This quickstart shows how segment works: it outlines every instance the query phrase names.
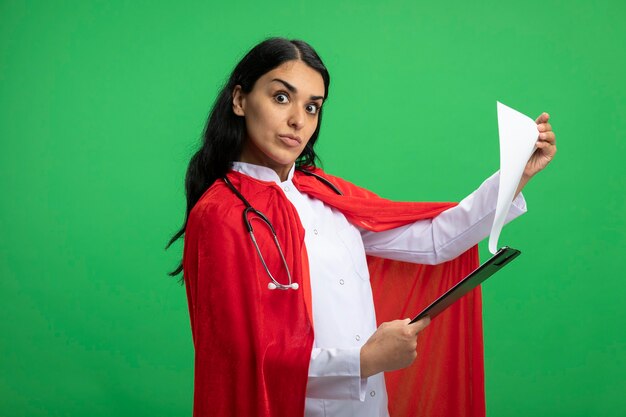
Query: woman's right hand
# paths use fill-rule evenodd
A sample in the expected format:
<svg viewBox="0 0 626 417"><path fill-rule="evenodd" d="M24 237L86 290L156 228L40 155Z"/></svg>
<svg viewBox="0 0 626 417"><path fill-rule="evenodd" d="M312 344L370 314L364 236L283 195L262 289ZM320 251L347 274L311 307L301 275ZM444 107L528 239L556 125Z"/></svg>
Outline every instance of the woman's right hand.
<svg viewBox="0 0 626 417"><path fill-rule="evenodd" d="M415 359L417 355L416 350L418 333L424 329L430 322L429 318L422 319L410 325L410 319L398 320L382 323L374 333L362 347L360 353L361 377L366 378L381 372L401 369L410 365Z"/></svg>

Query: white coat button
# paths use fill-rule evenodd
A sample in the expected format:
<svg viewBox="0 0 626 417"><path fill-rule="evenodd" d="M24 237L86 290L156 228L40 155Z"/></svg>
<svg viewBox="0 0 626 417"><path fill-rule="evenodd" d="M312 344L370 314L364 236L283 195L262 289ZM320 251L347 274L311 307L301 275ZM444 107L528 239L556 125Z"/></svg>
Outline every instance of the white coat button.
<svg viewBox="0 0 626 417"><path fill-rule="evenodd" d="M284 191L288 192L289 190L290 192L290 187L289 186L285 186L284 189Z"/></svg>
<svg viewBox="0 0 626 417"><path fill-rule="evenodd" d="M356 341L360 341L361 337L360 339L360 335L357 334L355 337Z"/></svg>
<svg viewBox="0 0 626 417"><path fill-rule="evenodd" d="M317 235L318 235L318 230L317 229L313 229L314 234Z"/></svg>
<svg viewBox="0 0 626 417"><path fill-rule="evenodd" d="M344 285L344 283L345 283L343 279L340 279L339 281L340 285Z"/></svg>
<svg viewBox="0 0 626 417"><path fill-rule="evenodd" d="M375 391L374 390L370 392L370 396L373 397L376 395Z"/></svg>

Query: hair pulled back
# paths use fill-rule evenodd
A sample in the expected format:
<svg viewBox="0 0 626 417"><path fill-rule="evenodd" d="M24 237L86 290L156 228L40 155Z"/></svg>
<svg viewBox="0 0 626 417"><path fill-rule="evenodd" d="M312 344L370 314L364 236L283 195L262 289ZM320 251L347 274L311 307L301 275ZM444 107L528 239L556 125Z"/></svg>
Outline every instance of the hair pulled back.
<svg viewBox="0 0 626 417"><path fill-rule="evenodd" d="M323 78L325 89L325 97L327 97L330 81L329 73L315 50L306 42L299 40L290 40L283 38L270 38L254 46L236 66L227 82L218 95L211 111L202 136L202 146L192 157L186 172L185 185L187 207L184 224L168 242L166 248L184 235L191 210L208 188L218 179L224 176L241 154L246 137L245 119L233 113L232 104L233 90L238 84L244 93L249 93L259 78L287 61L300 60L319 73ZM295 163L300 167L314 167L317 157L313 149L319 134L322 117L322 108L318 114L318 124L312 136ZM175 270L168 274L172 276L178 275L183 269L182 261Z"/></svg>

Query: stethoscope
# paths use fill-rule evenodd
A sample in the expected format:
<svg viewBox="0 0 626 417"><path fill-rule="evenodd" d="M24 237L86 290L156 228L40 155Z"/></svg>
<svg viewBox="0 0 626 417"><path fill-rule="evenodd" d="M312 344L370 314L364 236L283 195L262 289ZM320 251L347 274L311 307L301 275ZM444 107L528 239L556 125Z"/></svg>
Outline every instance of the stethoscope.
<svg viewBox="0 0 626 417"><path fill-rule="evenodd" d="M253 207L234 186L225 175L222 179L238 198L244 203L245 207L243 214L244 223L249 233L254 246L263 266L271 281L268 284L268 289L273 290L277 289L286 290L291 289L296 290L299 288L299 284L292 281L292 276L290 272L282 249L277 237L274 227L266 216L258 210ZM288 284L281 284L271 273L264 259L256 240L249 216L250 212L258 217L252 217L252 220L259 219L268 226L270 230L288 276ZM314 177L326 185L339 195L343 195L341 191L331 182L327 179L315 173L301 169L297 169L301 172Z"/></svg>

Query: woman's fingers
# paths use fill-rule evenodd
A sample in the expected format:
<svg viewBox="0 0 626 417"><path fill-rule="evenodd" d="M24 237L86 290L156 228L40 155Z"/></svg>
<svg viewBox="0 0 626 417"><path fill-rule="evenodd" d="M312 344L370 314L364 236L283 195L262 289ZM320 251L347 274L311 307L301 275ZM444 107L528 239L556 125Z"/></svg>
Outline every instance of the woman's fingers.
<svg viewBox="0 0 626 417"><path fill-rule="evenodd" d="M539 132L544 132L551 131L552 129L552 127L550 123L546 122L547 123L541 123L537 125Z"/></svg>
<svg viewBox="0 0 626 417"><path fill-rule="evenodd" d="M412 334L416 335L424 329L430 323L430 319L431 318L428 317L421 319L416 322L412 324L409 324L410 330Z"/></svg>
<svg viewBox="0 0 626 417"><path fill-rule="evenodd" d="M550 117L548 113L544 112L536 119L537 127L539 132L538 137L537 148L544 149L550 146L554 146L556 142L556 137L553 131L551 125L548 121Z"/></svg>
<svg viewBox="0 0 626 417"><path fill-rule="evenodd" d="M554 133L550 131L551 132L546 132L540 133L538 137L539 141L541 141L546 142L550 144L554 144L556 140L555 134Z"/></svg>
<svg viewBox="0 0 626 417"><path fill-rule="evenodd" d="M545 123L548 121L550 117L548 113L544 112L536 119L536 123L538 124Z"/></svg>

